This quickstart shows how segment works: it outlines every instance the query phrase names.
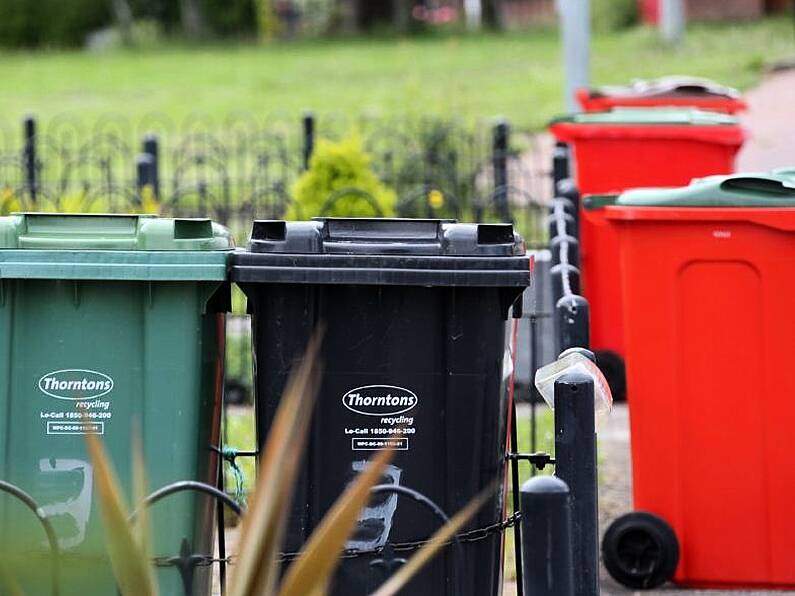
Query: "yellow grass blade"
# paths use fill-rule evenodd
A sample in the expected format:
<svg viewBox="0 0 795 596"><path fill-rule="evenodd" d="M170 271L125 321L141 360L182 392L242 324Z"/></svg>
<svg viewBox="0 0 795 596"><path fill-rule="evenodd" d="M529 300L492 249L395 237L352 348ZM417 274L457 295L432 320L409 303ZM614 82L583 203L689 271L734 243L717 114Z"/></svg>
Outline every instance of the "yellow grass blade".
<svg viewBox="0 0 795 596"><path fill-rule="evenodd" d="M323 595L339 562L339 558L347 540L354 528L362 509L369 500L371 488L381 479L385 467L393 455L393 450L381 450L369 463L350 485L325 516L308 541L301 556L288 568L279 596L305 596L309 594Z"/></svg>
<svg viewBox="0 0 795 596"><path fill-rule="evenodd" d="M416 553L391 577L375 592L370 596L392 596L408 584L411 579L428 563L488 500L494 491L494 486L490 486L475 497L446 524L434 533L430 540Z"/></svg>
<svg viewBox="0 0 795 596"><path fill-rule="evenodd" d="M279 573L277 557L282 542L292 495L305 445L315 397L320 383L319 349L321 340L319 332L310 342L303 360L293 372L282 397L265 446L261 455L256 488L250 508L243 521L237 559L230 587L230 596L274 595Z"/></svg>
<svg viewBox="0 0 795 596"><path fill-rule="evenodd" d="M104 448L98 438L93 435L86 435L88 449L94 468L94 481L99 497L107 548L113 570L121 592L125 596L155 596L157 592L156 584L150 563L141 552L135 541L132 528L128 519L129 513L124 501L116 478Z"/></svg>
<svg viewBox="0 0 795 596"><path fill-rule="evenodd" d="M0 594L6 594L9 596L25 596L25 595L20 586L12 576L7 571L4 565L0 565Z"/></svg>
<svg viewBox="0 0 795 596"><path fill-rule="evenodd" d="M148 484L140 429L140 425L136 423L133 430L132 450L133 456L133 485L134 507L137 511L135 520L133 524L133 535L141 554L146 561L152 561L152 548L150 531L151 527L149 507L143 503L148 495Z"/></svg>

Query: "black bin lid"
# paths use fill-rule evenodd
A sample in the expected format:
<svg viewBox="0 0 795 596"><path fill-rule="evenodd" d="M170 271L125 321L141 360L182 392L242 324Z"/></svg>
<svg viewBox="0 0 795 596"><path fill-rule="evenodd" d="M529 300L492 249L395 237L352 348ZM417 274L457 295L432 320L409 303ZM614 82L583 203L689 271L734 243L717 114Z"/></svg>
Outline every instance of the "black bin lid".
<svg viewBox="0 0 795 596"><path fill-rule="evenodd" d="M420 219L316 218L310 221L259 220L254 222L247 250L234 253L231 260L231 279L236 282L454 286L520 287L529 285L530 278L529 259L525 254L524 240L514 231L512 224L463 224L454 220Z"/></svg>

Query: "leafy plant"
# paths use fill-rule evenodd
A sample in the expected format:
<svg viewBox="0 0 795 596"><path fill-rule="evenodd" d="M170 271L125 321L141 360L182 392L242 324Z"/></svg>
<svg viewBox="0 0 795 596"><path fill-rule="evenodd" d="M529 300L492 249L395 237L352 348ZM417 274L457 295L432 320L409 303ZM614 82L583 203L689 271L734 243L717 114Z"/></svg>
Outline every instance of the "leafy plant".
<svg viewBox="0 0 795 596"><path fill-rule="evenodd" d="M22 202L15 194L11 188L0 189L0 216L4 216L22 210Z"/></svg>
<svg viewBox="0 0 795 596"><path fill-rule="evenodd" d="M337 142L320 139L311 159L309 169L301 175L292 187L293 201L287 212L286 219L306 219L314 216L381 217L394 216L397 195L381 182L371 168L371 157L364 149L360 138L355 134Z"/></svg>
<svg viewBox="0 0 795 596"><path fill-rule="evenodd" d="M150 561L150 541L149 530L145 512L138 515L135 523L129 522L130 512L119 489L119 483L108 457L99 439L94 435L86 435L88 450L95 469L94 477L99 498L103 524L107 537L106 541L112 568L117 579L121 593L126 595L139 594L143 596L157 594L156 581ZM133 451L134 465L133 464L136 499L142 499L146 493L143 469L143 459L140 441L137 441Z"/></svg>

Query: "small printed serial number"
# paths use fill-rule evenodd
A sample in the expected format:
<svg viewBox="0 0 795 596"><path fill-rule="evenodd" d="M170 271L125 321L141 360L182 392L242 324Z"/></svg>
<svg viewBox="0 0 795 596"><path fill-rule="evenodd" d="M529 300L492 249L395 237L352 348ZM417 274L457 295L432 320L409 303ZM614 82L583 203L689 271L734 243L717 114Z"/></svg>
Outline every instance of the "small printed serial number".
<svg viewBox="0 0 795 596"><path fill-rule="evenodd" d="M352 438L352 450L378 450L383 449L408 450L408 438L386 439L364 438Z"/></svg>

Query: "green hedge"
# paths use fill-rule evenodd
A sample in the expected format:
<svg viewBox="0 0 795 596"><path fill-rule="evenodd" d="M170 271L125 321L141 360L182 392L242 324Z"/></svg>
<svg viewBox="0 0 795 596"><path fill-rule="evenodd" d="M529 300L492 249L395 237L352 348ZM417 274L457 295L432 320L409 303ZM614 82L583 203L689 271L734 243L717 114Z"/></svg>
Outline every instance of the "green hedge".
<svg viewBox="0 0 795 596"><path fill-rule="evenodd" d="M0 0L0 44L7 47L60 46L72 46L82 44L87 33L105 26L111 21L110 4L107 0Z"/></svg>
<svg viewBox="0 0 795 596"><path fill-rule="evenodd" d="M0 46L11 48L81 46L90 32L113 25L113 18L110 0L0 0ZM201 0L209 35L219 36L242 36L255 34L255 0ZM160 23L166 31L179 33L179 0L129 0L136 19L152 19Z"/></svg>

